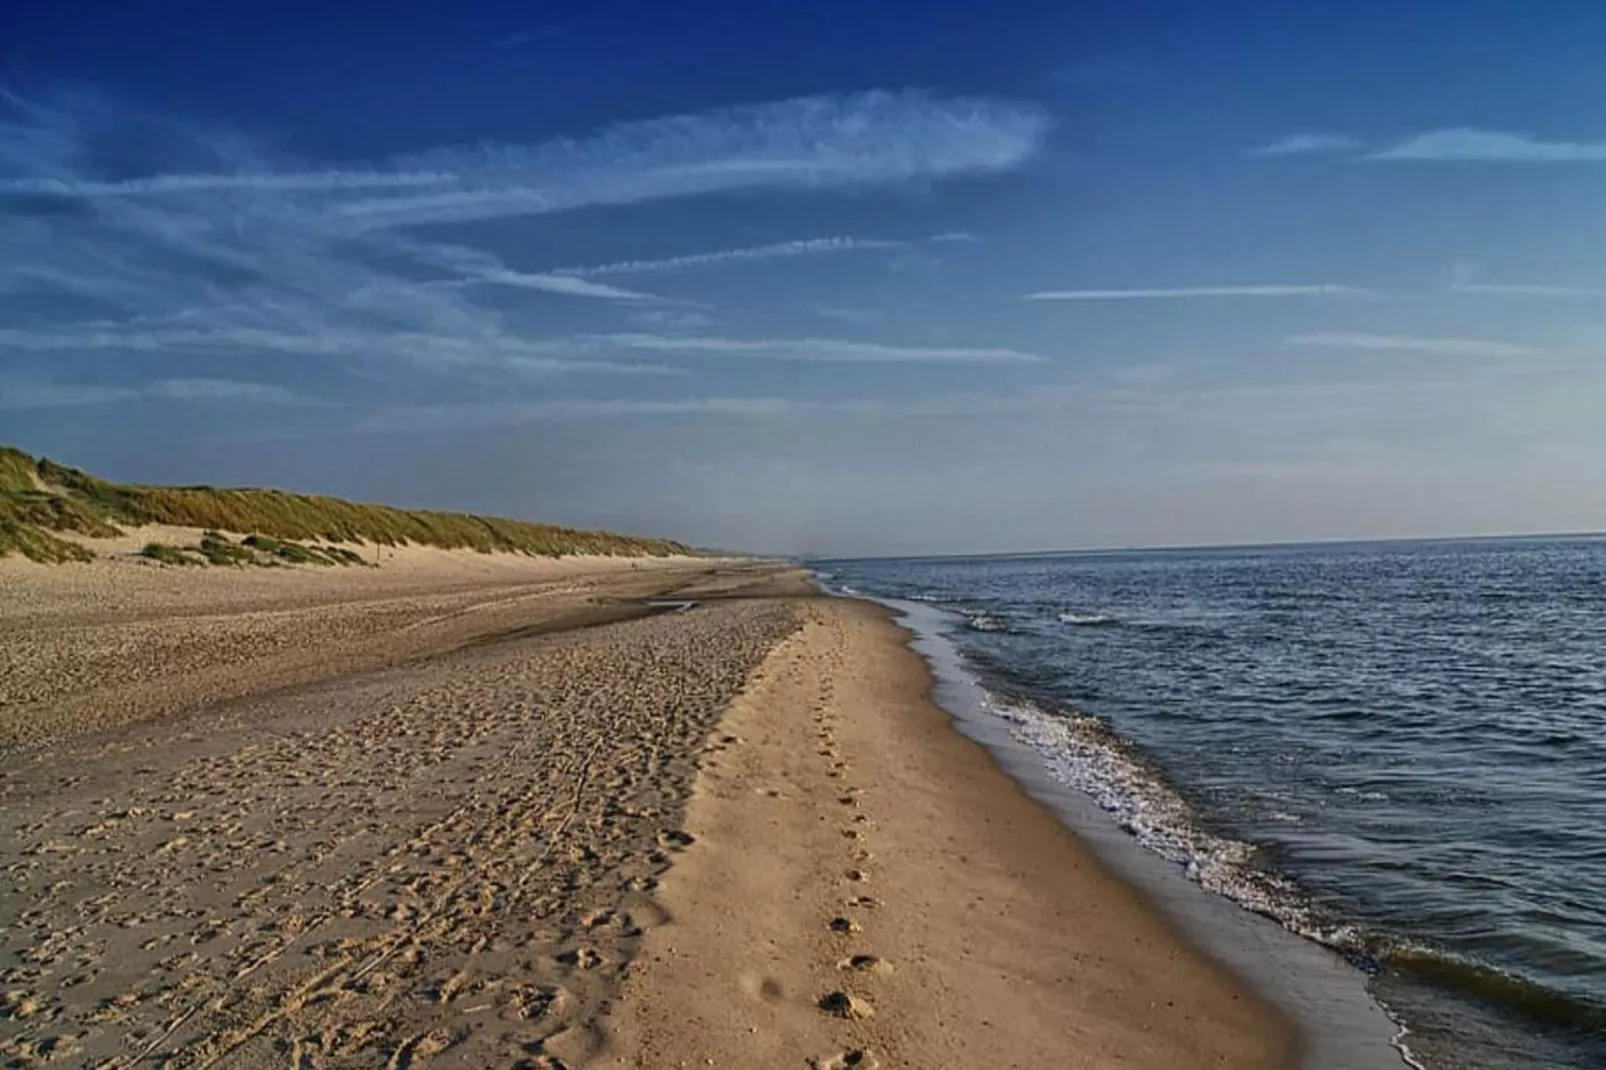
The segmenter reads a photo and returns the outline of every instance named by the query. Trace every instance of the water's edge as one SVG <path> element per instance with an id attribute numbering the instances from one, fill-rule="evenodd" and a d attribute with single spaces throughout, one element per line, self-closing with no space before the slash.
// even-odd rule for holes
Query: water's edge
<path id="1" fill-rule="evenodd" d="M 1301 1034 L 1301 1070 L 1395 1070 L 1404 1065 L 1417 1066 L 1402 1041 L 1400 1028 L 1367 990 L 1365 976 L 1336 953 L 1189 881 L 1182 867 L 1143 848 L 1087 795 L 1056 780 L 1041 756 L 1013 735 L 1011 722 L 997 713 L 990 695 L 966 667 L 959 649 L 945 631 L 955 623 L 946 611 L 927 603 L 855 595 L 851 596 L 889 608 L 912 636 L 910 646 L 925 659 L 934 679 L 933 700 L 951 717 L 957 730 L 985 747 L 999 766 L 1032 797 L 1046 806 L 1118 877 L 1133 887 L 1192 941 L 1289 1017 Z"/>

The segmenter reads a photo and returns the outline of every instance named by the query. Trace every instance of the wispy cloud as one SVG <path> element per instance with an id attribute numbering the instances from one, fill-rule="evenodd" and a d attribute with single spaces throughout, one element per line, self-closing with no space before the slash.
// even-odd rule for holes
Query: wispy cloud
<path id="1" fill-rule="evenodd" d="M 636 398 L 543 400 L 532 402 L 478 402 L 389 406 L 371 414 L 355 426 L 362 431 L 415 431 L 421 427 L 480 427 L 497 424 L 568 420 L 699 417 L 712 416 L 762 420 L 783 417 L 843 416 L 847 417 L 939 419 L 989 414 L 1002 415 L 1041 412 L 1061 412 L 1104 400 L 1078 388 L 1048 387 L 1017 394 L 960 393 L 927 395 L 895 400 L 875 398 L 818 399 L 769 396 L 714 396 L 667 399 Z"/>
<path id="2" fill-rule="evenodd" d="M 858 324 L 875 323 L 884 319 L 884 313 L 877 309 L 828 306 L 823 306 L 815 309 L 816 314 L 824 318 L 831 319 L 846 323 Z"/>
<path id="3" fill-rule="evenodd" d="M 605 264 L 554 269 L 550 274 L 562 276 L 585 276 L 630 275 L 673 272 L 768 260 L 872 250 L 899 249 L 910 244 L 904 241 L 842 237 L 827 237 L 798 240 L 655 259 L 631 260 Z"/>
<path id="4" fill-rule="evenodd" d="M 1037 108 L 982 98 L 950 98 L 914 91 L 818 96 L 617 125 L 581 139 L 559 139 L 538 144 L 443 148 L 393 159 L 389 169 L 406 174 L 463 175 L 463 188 L 343 200 L 331 210 L 350 225 L 362 228 L 461 222 L 755 189 L 810 190 L 884 186 L 947 176 L 1007 171 L 1019 167 L 1039 151 L 1049 124 Z"/>
<path id="5" fill-rule="evenodd" d="M 1606 162 L 1606 141 L 1549 141 L 1526 134 L 1469 127 L 1452 127 L 1422 132 L 1364 152 L 1365 143 L 1346 135 L 1327 133 L 1298 133 L 1250 150 L 1246 155 L 1262 157 L 1345 154 L 1354 159 L 1374 161 L 1554 163 L 1563 162 Z"/>
<path id="6" fill-rule="evenodd" d="M 1046 116 L 1036 107 L 984 98 L 946 97 L 915 91 L 876 92 L 817 96 L 620 124 L 579 139 L 561 138 L 535 144 L 495 144 L 441 148 L 399 156 L 362 170 L 281 171 L 254 165 L 213 173 L 160 174 L 110 181 L 70 173 L 13 176 L 0 181 L 0 194 L 51 194 L 67 198 L 143 197 L 219 191 L 320 195 L 324 211 L 362 226 L 402 226 L 475 220 L 751 189 L 826 189 L 898 184 L 906 181 L 1015 169 L 1036 154 L 1048 128 Z M 48 115 L 44 108 L 25 108 L 35 119 Z"/>
<path id="7" fill-rule="evenodd" d="M 421 263 L 439 267 L 461 277 L 449 279 L 435 285 L 455 286 L 498 285 L 568 296 L 631 302 L 672 303 L 655 295 L 592 282 L 570 275 L 548 272 L 525 272 L 512 269 L 490 253 L 469 247 L 436 243 L 411 243 L 396 238 L 393 245 L 410 253 Z"/>
<path id="8" fill-rule="evenodd" d="M 928 240 L 937 243 L 980 243 L 985 240 L 980 236 L 968 231 L 948 231 L 932 235 Z"/>
<path id="9" fill-rule="evenodd" d="M 709 313 L 695 309 L 679 308 L 645 307 L 630 310 L 626 315 L 634 324 L 656 331 L 675 331 L 688 332 L 710 328 L 715 320 Z"/>
<path id="10" fill-rule="evenodd" d="M 1024 295 L 1025 299 L 1043 301 L 1090 301 L 1256 297 L 1358 296 L 1368 294 L 1366 290 L 1351 286 L 1331 284 L 1265 284 L 1255 285 L 1200 286 L 1165 288 L 1103 289 L 1086 289 L 1036 292 Z"/>
<path id="11" fill-rule="evenodd" d="M 1606 288 L 1595 288 L 1542 284 L 1495 284 L 1464 282 L 1454 282 L 1446 288 L 1453 293 L 1496 295 L 1576 297 L 1597 297 L 1606 295 Z"/>
<path id="12" fill-rule="evenodd" d="M 274 193 L 363 191 L 377 189 L 414 189 L 422 187 L 451 187 L 463 181 L 460 176 L 444 172 L 356 172 L 326 170 L 299 173 L 279 174 L 249 171 L 213 174 L 172 174 L 114 181 L 82 180 L 66 177 L 0 179 L 0 194 L 54 195 L 64 198 L 91 198 L 161 196 L 202 192 L 230 191 Z"/>
<path id="13" fill-rule="evenodd" d="M 654 295 L 589 281 L 575 276 L 547 273 L 528 273 L 509 270 L 486 272 L 476 278 L 478 282 L 528 289 L 561 295 L 636 302 L 641 301 L 653 302 L 665 300 Z"/>
<path id="14" fill-rule="evenodd" d="M 140 400 L 213 403 L 222 402 L 278 406 L 317 406 L 325 403 L 274 384 L 234 380 L 192 378 L 158 380 L 139 386 L 113 386 L 100 384 L 17 381 L 0 383 L 0 409 L 42 409 L 116 404 Z"/>
<path id="15" fill-rule="evenodd" d="M 357 429 L 365 431 L 415 431 L 420 428 L 483 427 L 491 425 L 568 420 L 697 417 L 769 418 L 790 414 L 840 412 L 844 413 L 880 411 L 883 404 L 875 401 L 817 401 L 777 397 L 710 396 L 673 399 L 557 399 L 528 402 L 489 402 L 452 404 L 391 406 L 382 409 L 361 420 Z"/>
<path id="16" fill-rule="evenodd" d="M 1367 155 L 1364 159 L 1380 161 L 1452 161 L 1538 163 L 1565 162 L 1606 162 L 1606 142 L 1545 141 L 1524 134 L 1465 127 L 1436 130 L 1416 135 Z"/>
<path id="17" fill-rule="evenodd" d="M 625 316 L 688 305 L 589 278 L 891 246 L 878 240 L 843 238 L 729 250 L 560 273 L 539 270 L 407 228 L 723 192 L 845 190 L 1009 170 L 1027 162 L 1041 146 L 1048 120 L 1031 105 L 915 92 L 873 92 L 796 99 L 625 124 L 583 136 L 529 144 L 442 148 L 339 169 L 286 160 L 237 131 L 220 132 L 178 119 L 141 116 L 109 104 L 46 106 L 8 96 L 0 105 L 0 292 L 41 296 L 40 308 L 73 309 L 44 322 L 0 326 L 0 345 L 58 360 L 105 351 L 226 358 L 267 353 L 333 359 L 373 374 L 398 363 L 487 386 L 505 378 L 576 372 L 665 374 L 677 371 L 660 363 L 611 360 L 601 349 L 639 353 L 652 347 L 533 337 L 518 291 L 622 304 Z M 899 359 L 897 347 L 851 349 L 807 341 L 747 351 L 803 359 Z M 142 152 L 146 173 L 130 175 L 127 132 L 147 123 L 162 130 Z M 706 327 L 706 318 L 678 323 L 679 330 Z"/>
<path id="18" fill-rule="evenodd" d="M 1285 339 L 1288 344 L 1306 346 L 1379 351 L 1401 351 L 1455 356 L 1528 357 L 1540 355 L 1541 351 L 1529 346 L 1493 340 L 1404 336 L 1348 331 L 1296 335 Z"/>
<path id="19" fill-rule="evenodd" d="M 1322 155 L 1346 152 L 1361 147 L 1361 142 L 1349 135 L 1330 133 L 1296 133 L 1250 150 L 1248 156 L 1272 157 L 1307 155 Z"/>
<path id="20" fill-rule="evenodd" d="M 669 336 L 640 333 L 622 333 L 598 336 L 601 341 L 624 348 L 670 353 L 693 357 L 727 357 L 795 361 L 854 363 L 955 363 L 1000 364 L 1041 363 L 1045 359 L 1034 354 L 1008 348 L 926 347 L 889 345 L 864 342 L 813 338 L 756 340 L 695 336 Z"/>
<path id="21" fill-rule="evenodd" d="M 489 366 L 507 372 L 552 374 L 570 372 L 676 375 L 678 370 L 656 364 L 636 364 L 588 358 L 595 346 L 580 339 L 528 340 L 507 337 L 461 338 L 439 333 L 408 331 L 325 330 L 318 332 L 287 331 L 253 327 L 198 329 L 182 327 L 136 328 L 118 324 L 93 324 L 49 329 L 0 329 L 0 345 L 19 351 L 57 353 L 115 350 L 128 352 L 247 357 L 264 352 L 309 357 L 398 360 L 441 371 L 468 371 Z"/>

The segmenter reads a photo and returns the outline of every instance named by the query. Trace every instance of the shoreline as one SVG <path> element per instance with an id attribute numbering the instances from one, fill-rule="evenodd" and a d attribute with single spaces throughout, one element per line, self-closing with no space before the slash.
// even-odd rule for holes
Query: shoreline
<path id="1" fill-rule="evenodd" d="M 886 609 L 865 601 L 820 597 L 803 604 L 804 626 L 774 649 L 718 725 L 688 805 L 685 829 L 695 840 L 662 880 L 668 923 L 647 933 L 610 1029 L 612 1065 L 814 1066 L 823 1070 L 878 1066 L 998 1065 L 1282 1067 L 1293 1064 L 1295 1036 L 1279 1012 L 1194 946 L 1015 782 L 932 701 L 935 679 Z"/>
<path id="2" fill-rule="evenodd" d="M 1177 927 L 1180 935 L 1250 985 L 1299 1029 L 1301 1051 L 1296 1065 L 1313 1070 L 1395 1070 L 1403 1066 L 1419 1066 L 1404 1045 L 1400 1026 L 1367 988 L 1364 975 L 1330 949 L 1189 879 L 1179 865 L 1144 847 L 1083 792 L 1056 780 L 1040 754 L 1015 737 L 1008 722 L 993 710 L 997 700 L 964 664 L 957 645 L 944 633 L 948 615 L 927 603 L 867 599 L 895 614 L 931 670 L 935 683 L 932 699 L 951 717 L 954 730 L 981 745 L 995 764 L 1029 796 L 1054 813 L 1059 821 L 1119 878 Z"/>
<path id="3" fill-rule="evenodd" d="M 58 690 L 0 707 L 13 735 L 30 738 L 0 778 L 0 863 L 14 880 L 0 900 L 8 1059 L 251 1067 L 284 1060 L 372 1067 L 792 1065 L 831 1070 L 899 1065 L 1288 1066 L 1296 1039 L 1279 1012 L 1190 941 L 935 704 L 940 683 L 883 607 L 817 595 L 800 570 L 772 563 L 691 562 L 516 577 L 457 574 L 511 563 L 464 560 L 437 574 L 424 567 L 398 591 L 380 575 L 283 574 L 265 602 L 263 580 L 131 569 L 120 592 L 42 589 L 0 627 L 30 648 L 59 646 L 97 682 L 86 698 Z M 54 662 L 22 660 L 43 688 Z M 153 608 L 139 593 L 156 582 L 171 585 Z M 121 607 L 104 622 L 84 612 L 98 604 Z M 17 726 L 43 716 L 43 737 Z"/>

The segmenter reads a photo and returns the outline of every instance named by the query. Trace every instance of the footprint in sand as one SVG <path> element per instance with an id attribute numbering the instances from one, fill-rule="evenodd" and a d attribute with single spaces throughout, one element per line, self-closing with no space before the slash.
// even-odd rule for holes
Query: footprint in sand
<path id="1" fill-rule="evenodd" d="M 854 1049 L 830 1056 L 822 1056 L 809 1060 L 813 1070 L 878 1070 L 880 1064 L 869 1051 Z"/>
<path id="2" fill-rule="evenodd" d="M 585 970 L 591 970 L 602 964 L 605 959 L 596 951 L 588 947 L 582 947 L 563 952 L 557 956 L 558 962 Z"/>
<path id="3" fill-rule="evenodd" d="M 828 927 L 832 932 L 843 935 L 855 933 L 862 931 L 862 927 L 855 921 L 847 917 L 839 916 L 834 918 L 828 923 Z"/>
<path id="4" fill-rule="evenodd" d="M 838 963 L 838 969 L 846 971 L 883 973 L 892 971 L 890 964 L 878 956 L 871 954 L 856 954 Z"/>
<path id="5" fill-rule="evenodd" d="M 874 1008 L 868 1001 L 844 990 L 835 990 L 822 997 L 819 1001 L 819 1006 L 822 1011 L 837 1017 L 852 1020 L 861 1020 L 873 1016 Z"/>

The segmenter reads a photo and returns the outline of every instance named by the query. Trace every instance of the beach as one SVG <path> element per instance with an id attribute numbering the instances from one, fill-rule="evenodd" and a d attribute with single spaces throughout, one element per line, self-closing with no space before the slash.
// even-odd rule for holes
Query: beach
<path id="1" fill-rule="evenodd" d="M 4 564 L 0 863 L 9 878 L 0 896 L 3 1057 L 20 1065 L 583 1067 L 1286 1066 L 1297 1048 L 1291 1028 L 1264 1001 L 1191 945 L 931 704 L 929 672 L 882 608 L 816 594 L 801 571 L 781 565 L 693 560 L 555 562 L 443 553 L 370 570 L 192 570 Z"/>

